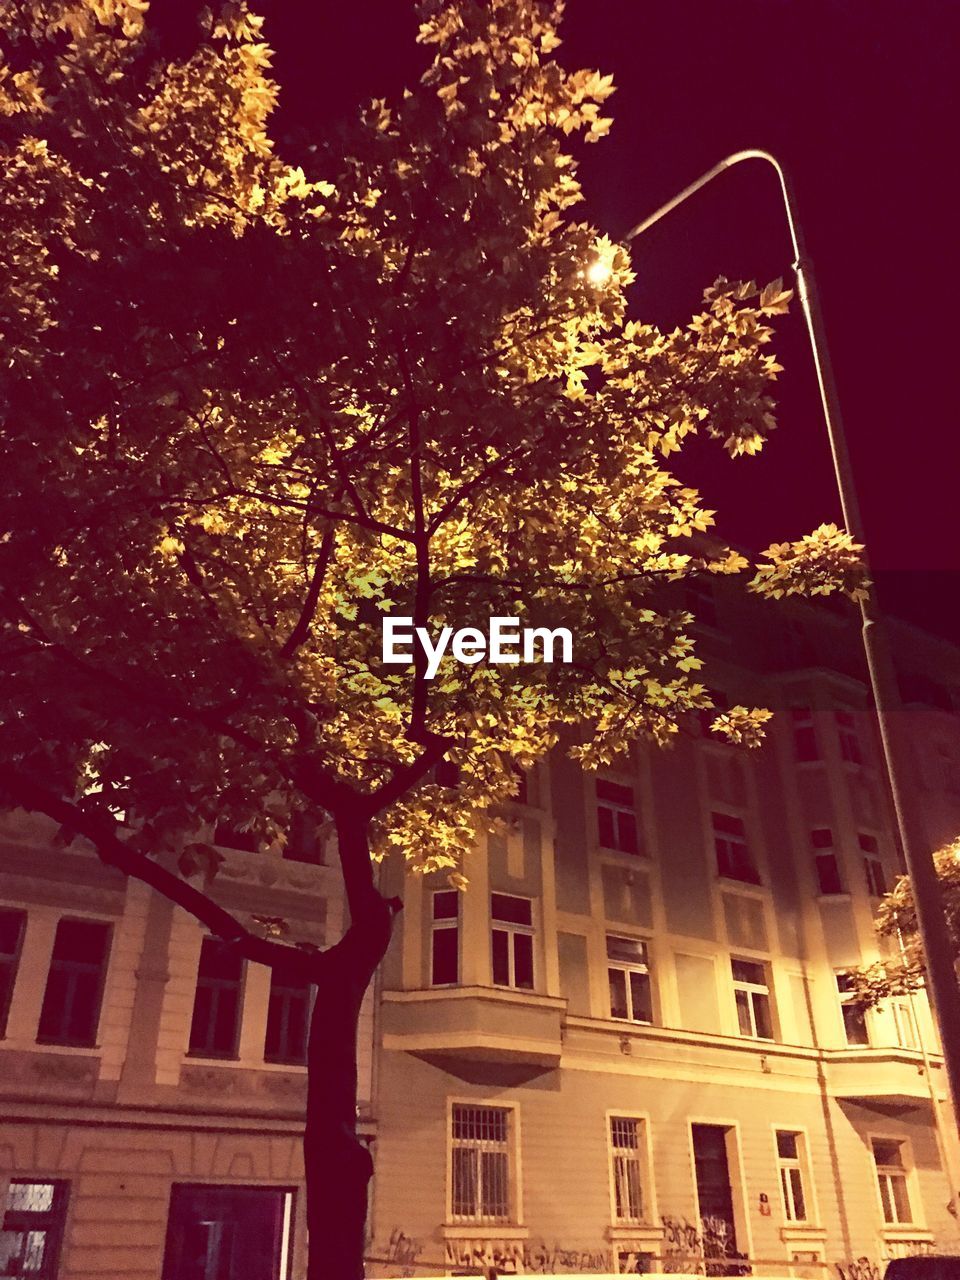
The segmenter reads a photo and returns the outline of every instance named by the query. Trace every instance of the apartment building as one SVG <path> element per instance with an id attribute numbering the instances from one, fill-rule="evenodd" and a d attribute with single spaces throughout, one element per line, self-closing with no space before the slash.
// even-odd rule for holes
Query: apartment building
<path id="1" fill-rule="evenodd" d="M 777 712 L 767 743 L 756 753 L 722 745 L 693 724 L 671 752 L 630 746 L 612 770 L 588 775 L 560 754 L 530 774 L 469 867 L 470 890 L 456 894 L 442 877 L 406 881 L 402 929 L 384 966 L 379 1044 L 374 1232 L 380 1256 L 428 1265 L 495 1265 L 503 1272 L 704 1271 L 873 1280 L 888 1257 L 960 1246 L 935 1120 L 947 1090 L 926 996 L 895 1000 L 865 1013 L 850 1003 L 848 970 L 880 956 L 872 912 L 900 867 L 855 625 L 844 609 L 789 608 L 775 617 L 718 598 L 699 604 L 717 692 L 731 704 L 765 705 Z M 935 843 L 960 834 L 960 667 L 950 647 L 904 626 L 895 633 L 915 755 L 914 790 Z"/>
<path id="2" fill-rule="evenodd" d="M 304 1042 L 311 992 L 290 987 L 209 936 L 193 918 L 144 886 L 110 871 L 80 845 L 53 849 L 49 823 L 15 813 L 0 820 L 0 1196 L 5 1207 L 0 1228 L 0 1275 L 67 1280 L 89 1277 L 136 1280 L 263 1280 L 304 1274 L 306 1242 L 301 1145 L 305 1094 Z M 217 898 L 236 913 L 284 916 L 295 940 L 321 945 L 339 936 L 342 910 L 340 872 L 322 862 L 316 841 L 296 840 L 286 856 L 236 847 L 244 837 L 220 831 L 225 863 L 216 882 Z M 367 1010 L 361 1044 L 361 1127 L 370 1132 L 372 1010 Z"/>
<path id="3" fill-rule="evenodd" d="M 396 866 L 383 873 L 407 904 L 362 1027 L 361 1124 L 375 1157 L 370 1246 L 370 1274 L 432 1274 L 494 1264 L 504 1272 L 702 1271 L 867 1280 L 892 1253 L 958 1245 L 933 1119 L 933 1100 L 946 1092 L 926 1002 L 896 1001 L 862 1016 L 846 999 L 845 970 L 877 953 L 872 908 L 899 868 L 854 629 L 848 616 L 802 606 L 780 615 L 737 613 L 720 597 L 698 601 L 718 694 L 778 711 L 767 746 L 752 754 L 711 742 L 695 724 L 670 753 L 627 747 L 615 770 L 589 776 L 559 754 L 533 771 L 467 868 L 472 886 L 460 895 L 441 877 L 401 882 Z M 168 901 L 106 869 L 81 843 L 56 848 L 50 825 L 20 813 L 0 816 L 0 1274 L 67 1280 L 285 1280 L 302 1276 L 306 1252 L 300 1139 L 304 1096 L 303 1037 L 311 993 L 279 985 L 266 968 L 241 962 Z M 304 832 L 281 854 L 244 848 L 241 834 L 217 832 L 226 859 L 215 893 L 234 912 L 285 917 L 293 939 L 323 945 L 341 934 L 343 907 L 336 861 Z M 897 633 L 916 752 L 916 787 L 933 842 L 960 832 L 960 661 L 952 647 L 904 628 Z"/>

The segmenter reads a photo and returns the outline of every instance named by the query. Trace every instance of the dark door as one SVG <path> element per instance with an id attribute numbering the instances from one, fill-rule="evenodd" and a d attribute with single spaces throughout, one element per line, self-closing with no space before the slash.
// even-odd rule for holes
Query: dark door
<path id="1" fill-rule="evenodd" d="M 692 1129 L 696 1179 L 704 1257 L 708 1260 L 735 1258 L 739 1256 L 738 1252 L 727 1146 L 728 1127 L 719 1125 L 693 1124 Z M 730 1267 L 716 1263 L 707 1267 L 707 1275 L 741 1274 L 744 1269 L 741 1265 Z"/>

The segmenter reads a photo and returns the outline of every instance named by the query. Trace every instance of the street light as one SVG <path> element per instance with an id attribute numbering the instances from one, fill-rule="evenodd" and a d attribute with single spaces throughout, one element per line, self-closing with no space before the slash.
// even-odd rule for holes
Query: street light
<path id="1" fill-rule="evenodd" d="M 893 662 L 874 587 L 870 587 L 860 604 L 864 648 L 901 847 L 912 886 L 920 934 L 939 1027 L 955 1122 L 960 1118 L 960 993 L 932 853 L 909 793 L 909 759 L 899 715 L 900 699 Z M 741 162 L 758 159 L 772 166 L 778 177 L 794 254 L 793 270 L 814 361 L 845 526 L 859 544 L 865 542 L 861 518 L 811 264 L 806 256 L 794 195 L 782 164 L 769 152 L 749 148 L 726 157 L 633 228 L 624 239 L 629 241 L 639 236 L 721 174 Z"/>

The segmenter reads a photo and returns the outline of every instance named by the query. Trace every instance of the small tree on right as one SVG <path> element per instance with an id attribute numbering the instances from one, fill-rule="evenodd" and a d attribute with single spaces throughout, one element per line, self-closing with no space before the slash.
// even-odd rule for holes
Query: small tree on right
<path id="1" fill-rule="evenodd" d="M 882 900 L 875 919 L 878 936 L 893 941 L 893 954 L 888 958 L 851 972 L 858 1002 L 867 1007 L 874 1006 L 887 997 L 907 994 L 922 988 L 926 982 L 926 969 L 911 880 L 903 874 Z M 934 858 L 955 964 L 960 968 L 960 836 L 934 854 Z"/>

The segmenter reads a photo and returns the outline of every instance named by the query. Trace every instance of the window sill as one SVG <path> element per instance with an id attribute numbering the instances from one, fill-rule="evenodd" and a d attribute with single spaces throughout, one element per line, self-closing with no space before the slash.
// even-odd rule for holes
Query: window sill
<path id="1" fill-rule="evenodd" d="M 811 1222 L 789 1222 L 780 1227 L 780 1238 L 785 1243 L 795 1243 L 821 1241 L 825 1241 L 827 1236 L 826 1228 Z"/>
<path id="2" fill-rule="evenodd" d="M 921 1241 L 925 1243 L 933 1243 L 935 1239 L 934 1232 L 918 1225 L 902 1224 L 887 1224 L 881 1230 L 880 1234 L 885 1242 L 896 1243 Z"/>
<path id="3" fill-rule="evenodd" d="M 850 902 L 853 895 L 848 891 L 840 891 L 832 893 L 825 893 L 821 892 L 816 895 L 816 899 L 817 903 L 824 902 L 843 901 Z"/>
<path id="4" fill-rule="evenodd" d="M 750 890 L 762 893 L 767 891 L 762 880 L 748 880 L 723 874 L 718 872 L 716 877 L 717 881 L 721 886 L 730 887 L 735 887 L 741 890 Z"/>
<path id="5" fill-rule="evenodd" d="M 102 1047 L 98 1044 L 81 1044 L 53 1041 L 46 1041 L 38 1039 L 33 1042 L 32 1047 L 45 1052 L 52 1052 L 70 1055 L 83 1055 L 92 1056 L 98 1054 Z"/>
<path id="6" fill-rule="evenodd" d="M 606 1230 L 606 1238 L 613 1243 L 626 1242 L 642 1242 L 657 1245 L 662 1243 L 665 1233 L 665 1229 L 655 1224 L 638 1222 L 634 1224 L 618 1223 L 608 1226 Z"/>
<path id="7" fill-rule="evenodd" d="M 200 1051 L 188 1050 L 184 1055 L 185 1060 L 192 1062 L 207 1062 L 220 1064 L 235 1063 L 239 1064 L 240 1060 L 238 1054 L 222 1054 Z"/>
<path id="8" fill-rule="evenodd" d="M 528 1240 L 530 1235 L 529 1228 L 512 1223 L 495 1224 L 462 1222 L 462 1223 L 445 1223 L 440 1228 L 442 1239 L 465 1239 Z"/>

